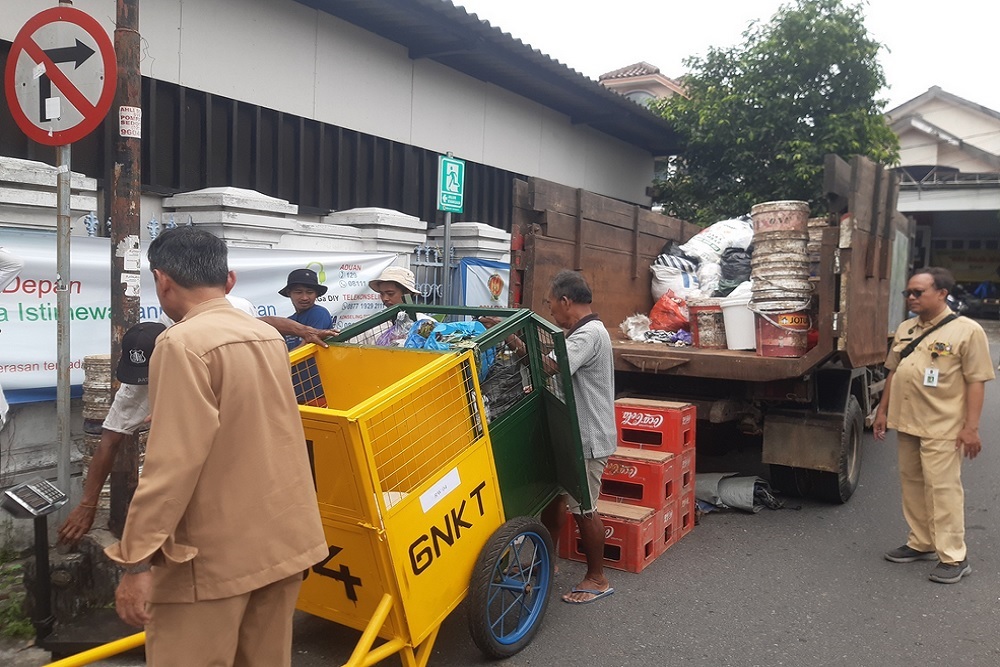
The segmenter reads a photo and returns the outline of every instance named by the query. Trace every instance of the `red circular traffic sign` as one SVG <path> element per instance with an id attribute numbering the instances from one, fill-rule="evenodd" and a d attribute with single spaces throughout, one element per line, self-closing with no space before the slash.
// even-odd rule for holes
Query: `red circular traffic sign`
<path id="1" fill-rule="evenodd" d="M 5 74 L 5 89 L 12 116 L 24 133 L 36 142 L 48 145 L 65 145 L 80 140 L 101 124 L 113 102 L 117 75 L 116 57 L 110 38 L 98 21 L 84 12 L 69 6 L 60 6 L 40 12 L 27 21 L 14 39 L 8 56 Z"/>

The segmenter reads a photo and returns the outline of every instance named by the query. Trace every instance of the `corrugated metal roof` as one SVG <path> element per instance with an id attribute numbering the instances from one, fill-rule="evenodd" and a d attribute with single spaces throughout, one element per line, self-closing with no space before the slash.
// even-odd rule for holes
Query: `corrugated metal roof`
<path id="1" fill-rule="evenodd" d="M 406 47 L 412 59 L 428 58 L 465 74 L 501 87 L 569 116 L 573 123 L 586 124 L 600 131 L 658 155 L 673 154 L 677 147 L 677 135 L 667 122 L 644 107 L 612 91 L 447 0 L 296 0 L 303 4 L 328 13 Z"/>

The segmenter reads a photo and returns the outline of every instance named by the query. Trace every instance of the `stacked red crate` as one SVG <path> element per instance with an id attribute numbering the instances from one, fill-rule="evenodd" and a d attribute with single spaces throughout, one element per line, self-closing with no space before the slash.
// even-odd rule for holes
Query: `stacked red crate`
<path id="1" fill-rule="evenodd" d="M 676 500 L 680 487 L 676 463 L 680 458 L 669 452 L 620 447 L 610 458 L 603 474 L 600 495 L 602 499 L 657 509 Z"/>
<path id="2" fill-rule="evenodd" d="M 616 401 L 615 407 L 619 449 L 616 456 L 624 450 L 633 449 L 645 452 L 657 452 L 673 454 L 675 504 L 663 503 L 658 509 L 663 537 L 662 550 L 666 549 L 693 529 L 695 504 L 694 499 L 696 435 L 696 409 L 694 405 L 682 402 L 635 398 L 624 398 Z"/>
<path id="3" fill-rule="evenodd" d="M 685 403 L 639 399 L 619 399 L 616 403 L 616 417 L 619 446 L 605 468 L 597 508 L 605 527 L 604 566 L 638 573 L 694 527 L 695 406 Z M 585 563 L 577 525 L 571 515 L 567 515 L 566 523 L 559 540 L 559 556 Z"/>
<path id="4" fill-rule="evenodd" d="M 622 398 L 615 402 L 618 442 L 620 446 L 648 449 L 656 449 L 676 454 L 688 451 L 693 451 L 695 447 L 696 409 L 694 405 L 680 402 L 633 398 Z"/>
<path id="5" fill-rule="evenodd" d="M 640 572 L 661 554 L 660 519 L 656 512 L 651 508 L 602 500 L 597 500 L 597 508 L 605 528 L 604 566 L 635 573 Z M 571 516 L 567 517 L 559 542 L 559 555 L 570 560 L 586 562 L 578 528 Z"/>

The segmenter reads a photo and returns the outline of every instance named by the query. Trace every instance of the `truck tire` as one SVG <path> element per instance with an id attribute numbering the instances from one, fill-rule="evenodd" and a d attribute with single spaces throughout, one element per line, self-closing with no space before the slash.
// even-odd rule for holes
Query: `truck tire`
<path id="1" fill-rule="evenodd" d="M 770 482 L 772 487 L 786 496 L 795 497 L 804 497 L 809 495 L 813 485 L 812 474 L 815 471 L 789 466 L 773 464 L 770 467 Z"/>
<path id="2" fill-rule="evenodd" d="M 836 473 L 815 471 L 814 486 L 812 490 L 818 499 L 835 503 L 846 503 L 856 490 L 859 481 L 862 457 L 862 437 L 864 429 L 864 421 L 862 411 L 856 397 L 850 396 L 846 407 L 840 448 L 839 469 Z"/>

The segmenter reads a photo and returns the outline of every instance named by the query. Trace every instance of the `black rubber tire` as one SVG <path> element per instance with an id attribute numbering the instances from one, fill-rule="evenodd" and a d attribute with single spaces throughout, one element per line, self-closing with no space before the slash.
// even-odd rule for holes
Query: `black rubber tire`
<path id="1" fill-rule="evenodd" d="M 864 431 L 864 420 L 861 408 L 856 398 L 850 396 L 846 408 L 839 455 L 838 472 L 815 472 L 815 485 L 813 491 L 818 499 L 839 504 L 847 502 L 856 490 L 859 482 L 862 458 L 862 439 Z"/>
<path id="2" fill-rule="evenodd" d="M 810 470 L 788 466 L 773 464 L 770 467 L 770 482 L 773 489 L 786 496 L 793 497 L 804 497 L 809 496 L 813 485 L 813 476 Z"/>
<path id="3" fill-rule="evenodd" d="M 555 556 L 551 537 L 544 525 L 535 517 L 517 517 L 508 521 L 496 530 L 482 550 L 473 571 L 467 601 L 467 617 L 470 634 L 474 642 L 485 655 L 491 658 L 506 658 L 516 654 L 530 643 L 540 626 L 546 612 L 554 575 Z M 516 627 L 509 633 L 505 632 L 505 621 L 497 616 L 504 617 L 515 607 L 528 611 L 527 619 L 520 622 L 520 611 L 515 619 Z M 504 583 L 523 584 L 524 590 L 519 592 Z M 531 543 L 531 553 L 522 553 L 527 542 Z M 532 565 L 523 562 L 526 554 Z"/>

